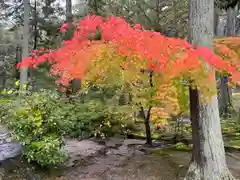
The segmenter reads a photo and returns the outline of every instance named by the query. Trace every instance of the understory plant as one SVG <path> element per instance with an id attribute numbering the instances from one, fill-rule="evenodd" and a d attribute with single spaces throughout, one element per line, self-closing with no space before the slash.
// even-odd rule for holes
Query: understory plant
<path id="1" fill-rule="evenodd" d="M 131 105 L 127 104 L 121 104 L 121 96 L 122 92 L 120 91 L 119 87 L 99 87 L 92 85 L 86 90 L 81 91 L 79 96 L 72 99 L 70 103 L 72 107 L 68 106 L 64 106 L 63 108 L 72 108 L 68 110 L 70 111 L 65 110 L 69 114 L 66 114 L 66 118 L 72 122 L 70 131 L 68 134 L 73 137 L 83 137 L 81 138 L 92 136 L 104 138 L 113 136 L 116 134 L 121 134 L 125 135 L 134 128 L 134 123 L 132 115 L 133 115 L 133 110 Z"/>
<path id="2" fill-rule="evenodd" d="M 12 137 L 23 145 L 24 149 L 24 155 L 29 161 L 33 161 L 43 166 L 52 165 L 57 165 L 63 163 L 67 157 L 66 152 L 63 151 L 63 137 L 86 138 L 92 136 L 104 138 L 112 136 L 116 134 L 127 134 L 134 126 L 132 119 L 130 115 L 132 111 L 128 105 L 119 105 L 119 97 L 115 90 L 118 88 L 101 88 L 92 86 L 86 91 L 82 91 L 74 100 L 70 100 L 60 93 L 48 90 L 42 90 L 39 92 L 33 92 L 25 91 L 25 95 L 16 96 L 17 92 L 16 90 L 5 90 L 3 94 L 4 95 L 0 100 L 1 105 L 0 110 L 0 118 L 1 122 L 9 127 L 12 131 Z"/>
<path id="3" fill-rule="evenodd" d="M 1 115 L 0 119 L 2 123 L 8 126 L 8 128 L 12 130 L 12 138 L 20 142 L 23 146 L 24 150 L 23 154 L 29 162 L 33 161 L 43 166 L 61 164 L 66 160 L 67 156 L 62 149 L 63 142 L 62 137 L 65 133 L 68 126 L 69 126 L 69 122 L 60 115 L 62 114 L 58 114 L 60 105 L 59 101 L 60 97 L 57 93 L 55 93 L 45 90 L 43 90 L 40 92 L 27 93 L 23 96 L 16 96 L 4 104 L 4 109 L 0 110 Z"/>

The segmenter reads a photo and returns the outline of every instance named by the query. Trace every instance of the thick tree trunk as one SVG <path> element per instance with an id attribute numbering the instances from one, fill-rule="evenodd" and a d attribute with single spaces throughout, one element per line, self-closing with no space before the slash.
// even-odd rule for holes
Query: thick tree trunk
<path id="1" fill-rule="evenodd" d="M 229 171 L 226 164 L 225 154 L 224 147 L 221 130 L 218 108 L 217 109 L 218 103 L 216 96 L 212 97 L 210 104 L 201 104 L 199 100 L 198 90 L 190 90 L 191 110 L 191 115 L 193 138 L 193 144 L 192 161 L 186 176 L 185 180 L 234 180 L 234 178 Z"/>
<path id="2" fill-rule="evenodd" d="M 28 0 L 24 0 L 24 21 L 23 38 L 23 48 L 22 59 L 23 59 L 29 56 L 29 49 L 28 51 L 29 43 L 29 21 L 30 5 L 30 1 Z M 27 85 L 28 77 L 28 68 L 24 67 L 25 68 L 21 68 L 20 73 L 20 89 L 23 89 L 23 87 L 26 83 Z"/>
<path id="3" fill-rule="evenodd" d="M 189 169 L 185 178 L 185 180 L 232 180 L 234 179 L 228 169 L 226 163 L 225 153 L 221 129 L 219 113 L 217 96 L 213 96 L 209 103 L 204 103 L 200 100 L 198 91 L 190 89 L 190 105 L 192 126 L 193 140 L 193 149 L 192 160 Z M 214 0 L 189 0 L 189 40 L 198 45 L 202 45 L 206 47 L 212 48 L 214 29 Z M 205 68 L 209 68 L 207 64 Z"/>
<path id="4" fill-rule="evenodd" d="M 151 146 L 152 146 L 152 139 L 151 135 L 150 120 L 150 111 L 147 116 L 145 118 L 145 123 L 146 137 L 147 142 L 146 143 Z"/>

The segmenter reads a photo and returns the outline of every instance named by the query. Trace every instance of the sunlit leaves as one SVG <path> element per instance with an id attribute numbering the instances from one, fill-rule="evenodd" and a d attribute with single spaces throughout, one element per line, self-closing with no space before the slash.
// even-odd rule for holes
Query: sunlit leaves
<path id="1" fill-rule="evenodd" d="M 139 24 L 132 27 L 123 19 L 118 17 L 113 17 L 103 18 L 99 16 L 89 15 L 79 22 L 76 28 L 73 38 L 64 42 L 64 46 L 54 51 L 36 52 L 30 57 L 21 62 L 20 66 L 37 66 L 47 61 L 51 64 L 50 74 L 59 77 L 56 83 L 63 86 L 69 86 L 70 81 L 75 78 L 83 80 L 83 87 L 87 88 L 89 84 L 96 84 L 99 86 L 118 86 L 123 88 L 128 87 L 133 95 L 133 101 L 144 106 L 164 107 L 165 110 L 177 113 L 184 107 L 179 107 L 179 102 L 186 103 L 184 99 L 179 98 L 178 94 L 186 93 L 182 91 L 177 91 L 178 86 L 176 82 L 183 80 L 193 87 L 200 90 L 202 97 L 210 97 L 216 92 L 215 87 L 215 76 L 206 68 L 206 64 L 220 72 L 227 72 L 231 74 L 231 78 L 235 82 L 240 80 L 239 65 L 239 38 L 219 39 L 215 40 L 215 45 L 216 55 L 210 49 L 203 47 L 197 47 L 182 39 L 166 37 L 160 33 L 143 29 Z M 149 83 L 149 72 L 153 72 L 153 88 Z M 62 29 L 67 30 L 67 26 L 63 25 Z"/>

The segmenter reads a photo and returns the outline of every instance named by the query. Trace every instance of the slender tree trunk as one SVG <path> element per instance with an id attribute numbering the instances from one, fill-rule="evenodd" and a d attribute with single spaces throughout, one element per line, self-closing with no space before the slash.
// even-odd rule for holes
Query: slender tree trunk
<path id="1" fill-rule="evenodd" d="M 220 98 L 219 96 L 220 106 L 220 114 L 223 116 L 229 116 L 227 115 L 231 112 L 229 112 L 229 107 L 233 106 L 232 105 L 232 97 L 231 99 L 232 94 L 231 87 L 228 86 L 228 82 L 229 80 L 228 76 L 224 75 L 226 76 L 221 76 L 220 79 L 220 92 L 219 94 Z"/>
<path id="2" fill-rule="evenodd" d="M 28 0 L 24 0 L 24 20 L 23 37 L 23 48 L 22 59 L 23 59 L 29 56 L 29 49 L 28 51 L 29 43 L 29 21 L 30 5 L 30 1 Z M 23 89 L 23 87 L 26 83 L 27 85 L 28 77 L 28 68 L 24 67 L 20 69 L 20 89 L 24 90 Z"/>
<path id="3" fill-rule="evenodd" d="M 177 16 L 176 11 L 177 13 L 177 6 L 176 8 L 177 2 L 176 0 L 172 0 L 172 6 L 173 16 L 174 20 L 173 18 L 174 28 L 174 32 L 173 36 L 176 37 L 178 37 L 178 25 Z"/>
<path id="4" fill-rule="evenodd" d="M 94 4 L 93 9 L 94 7 L 94 13 L 97 15 L 101 15 L 99 13 L 98 2 L 96 2 L 100 0 L 94 0 Z"/>
<path id="5" fill-rule="evenodd" d="M 73 19 L 72 8 L 72 0 L 66 0 L 66 21 L 70 23 L 72 23 Z M 81 86 L 81 80 L 79 79 L 73 79 L 71 85 L 72 83 L 72 93 L 76 93 L 80 90 Z"/>
<path id="6" fill-rule="evenodd" d="M 231 7 L 227 9 L 227 19 L 226 34 L 228 36 L 235 36 L 236 34 L 236 28 L 237 18 L 238 10 L 238 6 L 237 6 L 233 8 L 231 8 Z"/>
<path id="7" fill-rule="evenodd" d="M 20 61 L 21 61 L 22 57 L 22 48 L 18 43 L 16 46 L 16 57 L 15 68 Z M 17 68 L 15 71 L 15 76 L 16 80 L 19 80 L 20 76 L 19 70 Z"/>
<path id="8" fill-rule="evenodd" d="M 219 11 L 221 11 L 217 8 L 214 8 L 214 32 L 215 36 L 219 36 L 218 32 L 219 22 L 220 22 L 219 17 Z"/>
<path id="9" fill-rule="evenodd" d="M 21 39 L 19 35 L 19 31 L 18 29 L 16 30 L 15 31 L 14 37 L 16 41 L 16 50 L 15 63 L 15 67 L 16 67 L 19 62 L 21 61 L 22 57 L 22 46 L 20 46 L 20 43 Z M 20 73 L 19 69 L 15 68 L 15 76 L 14 75 L 15 79 L 15 80 L 19 80 L 20 78 Z"/>
<path id="10" fill-rule="evenodd" d="M 1 70 L 0 71 L 0 94 L 1 92 L 5 87 L 6 83 L 6 69 L 5 68 L 0 66 Z"/>
<path id="11" fill-rule="evenodd" d="M 150 118 L 152 106 L 151 105 L 148 109 L 146 116 L 145 113 L 142 107 L 141 111 L 142 110 L 143 117 L 144 115 L 144 120 L 146 135 L 146 141 L 147 141 L 146 143 L 151 146 L 152 146 L 152 138 L 151 133 L 150 122 Z M 149 71 L 149 86 L 152 87 L 153 87 L 153 72 L 151 71 Z"/>
<path id="12" fill-rule="evenodd" d="M 143 107 L 144 106 L 141 106 L 140 109 L 140 113 L 141 117 L 145 120 L 144 121 L 146 136 L 146 144 L 150 145 L 151 147 L 152 145 L 152 138 L 151 134 L 150 119 L 151 112 L 152 106 L 149 106 L 147 111 L 146 113 Z M 152 87 L 153 87 L 153 72 L 148 70 L 144 70 L 141 72 L 147 72 L 149 75 L 149 86 Z"/>
<path id="13" fill-rule="evenodd" d="M 230 105 L 229 96 L 229 89 L 227 82 L 228 84 L 228 77 L 226 76 L 222 76 L 221 74 L 220 79 L 219 94 L 218 98 L 220 113 L 220 115 L 226 116 L 228 113 L 228 109 L 231 104 Z M 214 33 L 216 37 L 225 35 L 223 34 L 219 34 L 220 25 L 219 22 L 220 22 L 219 15 L 219 11 L 221 11 L 217 8 L 215 8 L 214 11 Z"/>
<path id="14" fill-rule="evenodd" d="M 151 108 L 150 106 L 146 114 L 145 113 L 144 109 L 143 108 L 142 106 L 141 108 L 141 114 L 144 119 L 145 130 L 146 134 L 146 144 L 150 145 L 151 147 L 152 145 L 152 139 L 151 135 L 150 120 L 150 115 L 152 106 Z"/>
<path id="15" fill-rule="evenodd" d="M 229 113 L 229 107 L 233 106 L 232 105 L 232 92 L 231 87 L 229 87 L 227 83 L 228 83 L 229 79 L 228 76 L 221 76 L 220 79 L 221 83 L 220 84 L 220 113 L 225 116 L 227 116 Z M 236 34 L 236 28 L 237 14 L 238 10 L 237 6 L 233 8 L 231 7 L 227 9 L 227 22 L 226 29 L 225 31 L 227 36 L 235 36 Z"/>
<path id="16" fill-rule="evenodd" d="M 34 23 L 33 27 L 34 31 L 34 41 L 33 50 L 36 50 L 37 49 L 38 41 L 38 32 L 37 27 L 38 23 L 37 16 L 37 0 L 35 0 L 34 3 Z M 29 73 L 30 81 L 29 83 L 32 87 L 33 89 L 33 83 L 34 79 L 33 81 L 34 75 L 34 69 L 30 67 L 29 69 Z"/>
<path id="17" fill-rule="evenodd" d="M 35 0 L 34 3 L 34 47 L 33 48 L 34 50 L 37 49 L 38 39 L 38 32 L 37 27 L 38 23 L 37 16 L 37 0 Z"/>
<path id="18" fill-rule="evenodd" d="M 198 91 L 190 89 L 190 105 L 192 126 L 193 140 L 193 154 L 191 163 L 185 178 L 185 180 L 232 180 L 234 179 L 227 167 L 226 162 L 225 153 L 221 129 L 219 113 L 217 96 L 213 96 L 209 102 L 210 103 L 204 103 L 200 100 Z M 212 48 L 214 29 L 214 0 L 189 0 L 189 39 L 194 43 L 198 45 L 202 45 L 209 48 Z M 207 64 L 205 68 L 209 68 Z"/>

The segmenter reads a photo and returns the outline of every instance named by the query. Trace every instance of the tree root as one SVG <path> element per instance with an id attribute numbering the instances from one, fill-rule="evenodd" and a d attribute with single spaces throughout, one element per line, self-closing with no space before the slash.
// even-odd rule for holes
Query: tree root
<path id="1" fill-rule="evenodd" d="M 188 171 L 184 179 L 185 180 L 236 180 L 232 175 L 228 169 L 227 168 L 222 172 L 218 174 L 214 174 L 214 173 L 208 176 L 204 176 L 199 166 L 198 167 L 196 163 L 191 163 L 189 167 Z"/>

